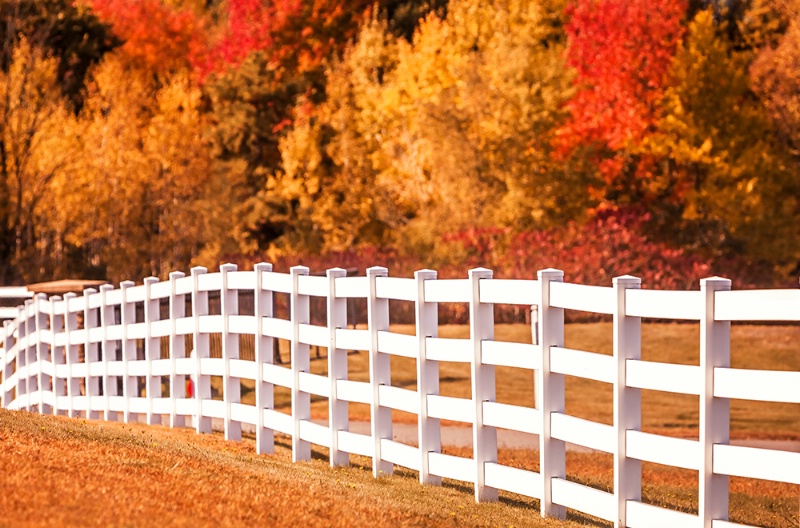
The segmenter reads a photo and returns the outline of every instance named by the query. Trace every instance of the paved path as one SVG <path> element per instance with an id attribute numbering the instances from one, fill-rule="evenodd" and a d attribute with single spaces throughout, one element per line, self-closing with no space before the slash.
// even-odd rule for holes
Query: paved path
<path id="1" fill-rule="evenodd" d="M 498 447 L 516 449 L 534 448 L 538 447 L 538 435 L 498 429 Z M 800 453 L 800 441 L 783 440 L 736 439 L 731 441 L 731 445 L 772 449 L 795 452 Z M 442 430 L 442 444 L 447 446 L 460 447 L 472 447 L 472 427 L 444 426 Z M 417 444 L 417 428 L 416 424 L 398 423 L 393 423 L 393 440 L 408 444 Z M 350 432 L 370 435 L 370 422 L 354 421 L 350 423 Z M 566 448 L 571 451 L 591 453 L 595 450 L 568 443 Z M 223 431 L 223 421 L 218 419 L 212 419 L 212 429 Z M 254 425 L 242 424 L 243 432 L 255 433 Z M 328 425 L 325 421 L 314 420 L 317 424 Z"/>

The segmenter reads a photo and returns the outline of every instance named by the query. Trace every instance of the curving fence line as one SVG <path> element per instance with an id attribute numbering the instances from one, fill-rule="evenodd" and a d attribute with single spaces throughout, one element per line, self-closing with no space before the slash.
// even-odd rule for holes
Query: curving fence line
<path id="1" fill-rule="evenodd" d="M 470 269 L 467 279 L 439 280 L 435 271 L 421 270 L 412 278 L 389 277 L 386 268 L 372 267 L 362 277 L 348 277 L 344 269 L 328 269 L 326 276 L 311 276 L 307 267 L 295 266 L 289 274 L 275 273 L 269 264 L 258 264 L 253 271 L 238 271 L 235 265 L 223 265 L 217 273 L 193 267 L 190 277 L 174 271 L 164 283 L 148 277 L 141 286 L 128 282 L 61 298 L 41 295 L 27 301 L 0 332 L 1 407 L 108 420 L 139 420 L 182 427 L 190 416 L 198 433 L 211 432 L 211 419 L 223 420 L 226 439 L 240 439 L 242 423 L 254 425 L 258 453 L 272 452 L 275 431 L 292 436 L 292 460 L 309 460 L 311 443 L 330 448 L 330 465 L 348 464 L 350 453 L 372 457 L 374 475 L 391 474 L 395 464 L 418 471 L 422 484 L 440 484 L 442 477 L 473 483 L 477 501 L 491 501 L 501 489 L 540 499 L 542 516 L 564 517 L 567 507 L 613 522 L 615 526 L 733 528 L 741 525 L 728 522 L 728 477 L 737 476 L 800 484 L 800 453 L 733 446 L 729 443 L 730 399 L 800 403 L 800 372 L 732 369 L 730 363 L 730 321 L 800 321 L 800 290 L 732 291 L 729 279 L 702 279 L 699 292 L 641 290 L 638 277 L 615 277 L 612 288 L 564 283 L 561 270 L 540 270 L 537 280 L 498 280 L 486 269 Z M 700 364 L 692 366 L 642 361 L 640 327 L 642 318 L 697 320 L 700 326 Z M 699 441 L 641 432 L 641 388 L 699 396 Z M 641 460 L 699 471 L 699 516 L 642 503 Z M 613 385 L 614 426 L 598 423 L 565 414 L 564 374 L 592 379 Z M 613 357 L 564 347 L 564 309 L 609 314 L 613 319 Z M 565 479 L 565 441 L 614 455 L 613 494 Z M 497 428 L 539 434 L 540 473 L 497 464 Z M 535 409 L 495 402 L 495 365 L 533 370 L 536 390 Z M 497 303 L 537 307 L 531 344 L 495 341 L 493 313 Z M 439 361 L 460 362 L 471 365 L 472 399 L 439 396 Z M 470 316 L 469 339 L 438 338 L 437 303 L 468 303 Z M 473 459 L 441 453 L 441 419 L 472 424 Z M 389 300 L 415 303 L 416 336 L 402 335 L 389 331 Z M 391 409 L 418 414 L 418 447 L 393 441 Z M 391 386 L 390 355 L 416 359 L 417 391 Z M 348 432 L 348 401 L 371 405 L 371 435 Z M 347 350 L 363 350 L 369 354 L 369 382 L 348 381 Z M 366 299 L 368 318 L 367 328 L 347 328 L 347 299 Z M 328 347 L 328 376 L 311 374 L 309 346 Z M 328 425 L 311 422 L 310 399 L 313 394 L 330 399 Z M 327 326 L 310 324 L 310 299 L 317 297 L 327 302 Z M 291 367 L 274 364 L 273 339 L 291 342 Z M 273 409 L 274 386 L 291 389 L 291 415 Z M 290 296 L 290 318 L 278 318 L 273 311 L 275 292 Z M 241 379 L 255 382 L 255 405 L 241 404 Z M 253 359 L 240 359 L 240 335 L 254 336 Z M 252 315 L 240 315 L 238 297 L 242 291 L 253 297 Z M 221 357 L 210 357 L 210 335 L 221 335 Z M 211 376 L 222 377 L 222 400 L 212 399 Z M 209 314 L 209 295 L 219 296 L 220 314 Z M 195 379 L 194 397 L 186 397 L 185 381 Z M 166 395 L 161 377 L 170 377 Z"/>

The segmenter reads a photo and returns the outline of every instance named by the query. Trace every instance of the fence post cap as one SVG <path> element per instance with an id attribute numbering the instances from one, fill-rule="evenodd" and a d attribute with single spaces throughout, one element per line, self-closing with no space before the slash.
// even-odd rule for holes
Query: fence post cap
<path id="1" fill-rule="evenodd" d="M 552 268 L 548 268 L 541 270 L 537 271 L 537 275 L 540 280 L 546 279 L 551 280 L 556 279 L 563 279 L 564 275 L 563 270 Z"/>
<path id="2" fill-rule="evenodd" d="M 273 265 L 270 263 L 261 262 L 254 265 L 254 271 L 258 271 L 262 272 L 267 271 L 272 271 Z"/>
<path id="3" fill-rule="evenodd" d="M 425 269 L 418 270 L 414 272 L 414 277 L 418 279 L 436 279 L 438 275 L 437 271 L 425 268 Z"/>
<path id="4" fill-rule="evenodd" d="M 730 279 L 725 278 L 716 276 L 705 278 L 700 280 L 701 289 L 730 289 L 732 282 Z"/>
<path id="5" fill-rule="evenodd" d="M 479 267 L 468 270 L 468 277 L 473 278 L 489 278 L 493 277 L 493 271 L 487 268 Z"/>
<path id="6" fill-rule="evenodd" d="M 373 266 L 366 269 L 367 276 L 384 276 L 388 274 L 388 269 L 385 267 L 377 266 Z"/>
<path id="7" fill-rule="evenodd" d="M 290 267 L 290 274 L 294 276 L 295 275 L 308 275 L 310 271 L 310 269 L 306 266 L 299 265 L 295 266 Z"/>
<path id="8" fill-rule="evenodd" d="M 635 285 L 633 284 L 640 285 L 641 283 L 641 278 L 626 274 L 621 276 L 614 277 L 612 280 L 612 284 L 617 285 Z"/>

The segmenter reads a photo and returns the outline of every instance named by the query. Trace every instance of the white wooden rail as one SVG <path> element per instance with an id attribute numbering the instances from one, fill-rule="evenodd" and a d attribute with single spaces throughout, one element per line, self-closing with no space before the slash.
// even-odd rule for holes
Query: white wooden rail
<path id="1" fill-rule="evenodd" d="M 180 428 L 190 416 L 198 433 L 210 432 L 212 418 L 223 420 L 226 439 L 240 439 L 243 423 L 255 426 L 257 453 L 273 451 L 275 430 L 293 437 L 293 461 L 310 459 L 312 443 L 329 448 L 331 466 L 348 464 L 350 453 L 372 457 L 375 476 L 390 474 L 396 464 L 419 472 L 420 483 L 436 485 L 446 478 L 474 483 L 476 501 L 495 500 L 500 489 L 540 499 L 542 516 L 564 517 L 567 507 L 605 519 L 621 527 L 721 528 L 735 526 L 727 521 L 729 475 L 800 484 L 800 453 L 729 445 L 729 399 L 800 403 L 800 372 L 733 369 L 729 365 L 730 321 L 800 321 L 800 290 L 731 291 L 730 280 L 705 278 L 696 292 L 641 290 L 639 278 L 617 277 L 610 288 L 563 283 L 563 273 L 552 269 L 540 271 L 536 280 L 499 280 L 487 269 L 471 269 L 466 279 L 438 280 L 435 271 L 421 270 L 412 278 L 389 278 L 386 268 L 370 267 L 365 277 L 347 277 L 344 269 L 330 269 L 324 277 L 309 275 L 308 267 L 294 266 L 289 274 L 275 273 L 269 264 L 258 264 L 253 271 L 242 272 L 227 264 L 216 273 L 195 267 L 189 276 L 174 271 L 165 283 L 149 277 L 141 286 L 128 282 L 61 298 L 39 295 L 26 301 L 0 331 L 0 402 L 4 408 L 111 420 L 163 422 Z M 700 324 L 700 365 L 691 366 L 641 361 L 641 322 L 642 318 L 694 320 Z M 641 388 L 700 396 L 699 441 L 641 432 Z M 642 503 L 642 460 L 695 470 L 699 473 L 699 516 Z M 614 426 L 602 424 L 565 414 L 564 375 L 600 380 L 613 386 Z M 613 318 L 613 357 L 564 348 L 564 309 L 610 314 Z M 609 493 L 566 480 L 564 443 L 569 442 L 614 455 L 614 491 Z M 540 473 L 498 464 L 497 427 L 539 435 Z M 532 344 L 494 341 L 494 303 L 537 306 Z M 536 409 L 495 402 L 495 365 L 531 370 L 536 382 Z M 470 339 L 439 339 L 436 303 L 469 303 Z M 471 367 L 472 393 L 470 400 L 439 395 L 439 361 L 468 363 Z M 473 459 L 442 454 L 440 419 L 463 421 L 473 427 Z M 389 300 L 415 302 L 416 336 L 397 335 L 389 327 Z M 389 355 L 416 358 L 417 391 L 391 386 Z M 396 442 L 392 436 L 392 408 L 418 415 L 418 447 Z M 371 435 L 349 432 L 348 401 L 371 405 Z M 370 382 L 347 380 L 347 349 L 368 353 Z M 367 300 L 368 329 L 347 329 L 347 297 Z M 309 345 L 329 347 L 327 377 L 310 373 Z M 310 395 L 329 398 L 329 422 L 324 426 L 311 421 Z M 327 298 L 327 327 L 309 324 L 309 298 Z M 291 367 L 272 364 L 272 339 L 291 342 Z M 276 385 L 291 390 L 291 415 L 277 411 L 273 404 Z M 290 294 L 290 319 L 275 318 L 272 298 L 275 293 Z M 238 358 L 240 334 L 255 335 L 254 362 Z M 240 379 L 255 381 L 255 406 L 240 403 Z M 254 293 L 254 315 L 238 315 L 238 294 L 243 291 Z M 222 358 L 209 357 L 209 335 L 222 335 Z M 210 376 L 222 377 L 223 401 L 211 399 Z M 220 295 L 221 314 L 209 315 L 209 293 Z M 195 379 L 195 395 L 188 399 L 184 389 L 187 378 Z M 194 342 L 194 357 L 185 357 L 187 335 Z M 169 377 L 169 395 L 162 394 L 161 377 Z M 168 340 L 168 357 L 162 357 L 162 339 Z M 161 301 L 168 305 L 167 317 L 162 318 Z M 143 341 L 143 357 L 137 354 L 137 341 Z M 187 296 L 191 296 L 191 315 L 186 315 Z M 137 304 L 145 318 L 137 323 Z"/>
<path id="2" fill-rule="evenodd" d="M 0 299 L 13 299 L 8 303 L 20 302 L 33 297 L 33 293 L 28 290 L 26 286 L 16 287 L 10 286 L 12 287 L 0 287 Z M 16 307 L 0 307 L 0 320 L 7 319 L 15 319 L 18 313 Z"/>

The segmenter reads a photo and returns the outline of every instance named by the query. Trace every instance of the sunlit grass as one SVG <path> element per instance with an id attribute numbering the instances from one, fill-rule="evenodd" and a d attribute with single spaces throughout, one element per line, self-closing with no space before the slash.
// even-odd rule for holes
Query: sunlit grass
<path id="1" fill-rule="evenodd" d="M 471 484 L 445 480 L 443 487 L 419 485 L 416 472 L 399 469 L 392 478 L 373 479 L 370 458 L 352 456 L 350 467 L 329 468 L 326 449 L 314 447 L 311 462 L 291 463 L 291 439 L 277 435 L 275 455 L 256 456 L 252 437 L 247 436 L 240 442 L 225 442 L 220 434 L 196 435 L 191 429 L 169 429 L 158 426 L 99 422 L 0 410 L 0 467 L 4 473 L 0 485 L 0 510 L 9 526 L 50 526 L 95 524 L 105 526 L 127 525 L 194 526 L 264 525 L 269 526 L 349 526 L 544 527 L 610 526 L 603 522 L 570 510 L 567 522 L 540 519 L 537 500 L 501 491 L 499 503 L 475 504 Z M 731 479 L 730 518 L 734 522 L 779 528 L 797 527 L 800 486 L 735 478 Z M 696 512 L 696 473 L 645 463 L 643 494 L 645 502 L 681 511 Z M 613 472 L 608 456 L 567 452 L 567 475 L 571 480 L 607 491 L 611 490 Z M 536 450 L 499 450 L 499 463 L 538 471 L 539 459 Z M 469 449 L 444 447 L 447 454 L 469 456 Z"/>
<path id="2" fill-rule="evenodd" d="M 468 487 L 455 482 L 439 487 L 421 486 L 413 472 L 403 471 L 391 478 L 373 479 L 368 458 L 352 457 L 352 466 L 333 469 L 328 466 L 326 449 L 314 449 L 312 462 L 292 464 L 289 438 L 278 436 L 275 455 L 256 456 L 252 437 L 239 442 L 225 442 L 219 434 L 197 435 L 189 429 L 168 429 L 140 424 L 103 423 L 0 410 L 0 466 L 4 474 L 0 482 L 0 509 L 4 526 L 82 526 L 88 524 L 103 526 L 260 526 L 279 527 L 314 526 L 482 527 L 580 527 L 578 521 L 561 522 L 541 519 L 535 500 L 506 495 L 499 503 L 476 504 Z"/>

